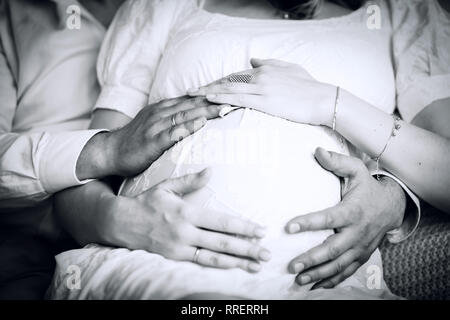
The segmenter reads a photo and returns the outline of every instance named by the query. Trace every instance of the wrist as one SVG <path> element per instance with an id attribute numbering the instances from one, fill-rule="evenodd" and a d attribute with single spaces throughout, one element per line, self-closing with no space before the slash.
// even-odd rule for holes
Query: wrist
<path id="1" fill-rule="evenodd" d="M 391 198 L 392 206 L 392 213 L 391 218 L 392 216 L 391 222 L 389 225 L 389 231 L 399 228 L 402 225 L 404 218 L 406 207 L 407 198 L 403 189 L 396 181 L 389 177 L 384 176 L 380 178 L 380 182 L 387 190 L 387 194 L 389 194 Z"/>
<path id="2" fill-rule="evenodd" d="M 94 179 L 99 179 L 114 173 L 114 169 L 111 156 L 109 154 L 111 151 L 109 139 L 110 133 L 108 132 L 100 132 L 91 137 L 82 150 L 77 161 L 76 168 L 76 175 L 79 180 Z"/>
<path id="3" fill-rule="evenodd" d="M 120 229 L 120 222 L 118 218 L 121 216 L 120 212 L 122 206 L 121 202 L 123 197 L 117 196 L 113 194 L 108 195 L 102 195 L 97 203 L 97 213 L 98 211 L 96 222 L 97 230 L 97 234 L 101 243 L 108 245 L 119 246 L 122 244 L 118 241 Z"/>
<path id="4" fill-rule="evenodd" d="M 335 115 L 336 99 L 337 87 L 333 85 L 326 84 L 322 84 L 323 86 L 323 92 L 324 92 L 322 101 L 319 105 L 321 112 L 321 119 L 319 125 L 328 126 L 326 127 L 332 128 L 333 122 Z"/>

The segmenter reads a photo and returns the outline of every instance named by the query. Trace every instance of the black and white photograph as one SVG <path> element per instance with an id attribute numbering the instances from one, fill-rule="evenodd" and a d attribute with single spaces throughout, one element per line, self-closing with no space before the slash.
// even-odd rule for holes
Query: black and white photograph
<path id="1" fill-rule="evenodd" d="M 269 301 L 289 300 L 295 307 L 307 300 L 450 300 L 450 0 L 0 0 L 0 300 L 142 300 L 177 301 L 177 320 L 187 316 L 217 317 L 276 316 Z M 206 300 L 228 301 L 226 305 L 207 304 Z"/>

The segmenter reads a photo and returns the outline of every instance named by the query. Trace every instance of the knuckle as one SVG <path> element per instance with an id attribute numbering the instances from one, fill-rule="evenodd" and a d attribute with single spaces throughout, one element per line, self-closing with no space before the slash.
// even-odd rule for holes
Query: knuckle
<path id="1" fill-rule="evenodd" d="M 220 217 L 218 223 L 219 223 L 219 227 L 223 230 L 228 230 L 230 226 L 230 222 L 228 218 L 226 217 Z"/>
<path id="2" fill-rule="evenodd" d="M 185 110 L 178 112 L 177 115 L 177 122 L 181 123 L 187 121 L 189 118 L 189 113 Z"/>
<path id="3" fill-rule="evenodd" d="M 336 273 L 340 273 L 344 271 L 345 269 L 345 267 L 341 261 L 337 261 L 335 267 L 335 269 Z"/>
<path id="4" fill-rule="evenodd" d="M 330 260 L 334 259 L 340 255 L 341 251 L 339 247 L 334 245 L 330 245 L 328 249 L 328 259 Z"/>
<path id="5" fill-rule="evenodd" d="M 213 254 L 212 255 L 208 257 L 208 261 L 211 266 L 215 267 L 219 267 L 221 263 L 221 259 L 219 255 Z"/>
<path id="6" fill-rule="evenodd" d="M 220 250 L 222 250 L 226 251 L 227 250 L 230 248 L 230 244 L 228 240 L 226 239 L 221 239 L 220 241 L 219 239 L 218 246 Z"/>
<path id="7" fill-rule="evenodd" d="M 325 217 L 325 223 L 326 227 L 331 228 L 335 225 L 335 218 L 331 211 L 328 211 Z"/>
<path id="8" fill-rule="evenodd" d="M 166 244 L 164 249 L 162 251 L 162 255 L 166 257 L 166 258 L 175 259 L 177 258 L 177 252 L 174 245 L 170 244 Z"/>
<path id="9" fill-rule="evenodd" d="M 147 142 L 151 141 L 153 140 L 155 135 L 156 135 L 156 130 L 155 125 L 150 125 L 144 132 L 144 137 Z"/>

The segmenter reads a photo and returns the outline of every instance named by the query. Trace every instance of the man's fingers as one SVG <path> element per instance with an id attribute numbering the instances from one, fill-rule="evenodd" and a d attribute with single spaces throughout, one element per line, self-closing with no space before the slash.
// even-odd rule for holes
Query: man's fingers
<path id="1" fill-rule="evenodd" d="M 158 186 L 163 188 L 171 192 L 181 195 L 187 194 L 195 191 L 205 186 L 209 180 L 211 173 L 210 169 L 207 168 L 197 173 L 184 175 L 180 177 L 166 180 L 160 183 Z"/>
<path id="2" fill-rule="evenodd" d="M 314 289 L 322 288 L 329 289 L 333 288 L 355 273 L 362 264 L 357 261 L 352 262 L 347 268 L 341 272 L 331 277 L 323 279 L 314 285 L 313 288 Z"/>
<path id="3" fill-rule="evenodd" d="M 322 230 L 340 228 L 346 226 L 349 222 L 346 218 L 346 206 L 342 201 L 339 204 L 333 207 L 320 211 L 296 217 L 289 221 L 286 226 L 286 231 L 291 234 L 300 232 Z"/>
<path id="4" fill-rule="evenodd" d="M 156 135 L 155 140 L 159 149 L 163 151 L 167 150 L 175 144 L 180 141 L 196 132 L 202 128 L 206 124 L 207 120 L 205 117 L 201 117 L 173 126 L 172 126 Z"/>
<path id="5" fill-rule="evenodd" d="M 193 240 L 192 244 L 193 246 L 205 248 L 217 252 L 225 253 L 246 258 L 262 261 L 268 261 L 271 257 L 270 252 L 266 249 L 249 241 L 237 238 L 236 237 L 206 230 L 197 229 L 198 231 Z"/>
<path id="6" fill-rule="evenodd" d="M 225 269 L 238 268 L 253 273 L 261 271 L 261 265 L 258 263 L 253 261 L 215 252 L 207 249 L 201 248 L 198 254 L 196 261 L 198 264 L 209 267 Z M 188 261 L 193 261 L 193 258 L 197 249 L 198 248 L 192 247 L 192 258 Z"/>
<path id="7" fill-rule="evenodd" d="M 209 101 L 218 104 L 228 104 L 233 106 L 237 106 L 247 108 L 252 108 L 255 106 L 260 106 L 264 103 L 264 99 L 261 95 L 243 94 L 208 94 L 206 97 Z"/>
<path id="8" fill-rule="evenodd" d="M 253 238 L 263 238 L 265 235 L 265 228 L 253 222 L 224 213 L 205 209 L 201 209 L 194 214 L 191 221 L 195 225 L 202 228 L 218 232 L 222 232 L 232 234 Z"/>
<path id="9" fill-rule="evenodd" d="M 318 266 L 296 276 L 296 282 L 300 285 L 304 285 L 322 280 L 328 278 L 332 277 L 343 272 L 349 266 L 354 262 L 357 257 L 357 254 L 355 250 L 350 250 L 343 253 L 343 254 L 331 261 Z"/>
<path id="10" fill-rule="evenodd" d="M 291 273 L 300 273 L 319 265 L 334 260 L 350 249 L 354 244 L 354 236 L 349 232 L 344 232 L 332 235 L 320 245 L 311 249 L 295 258 L 290 262 L 288 268 Z"/>
<path id="11" fill-rule="evenodd" d="M 336 175 L 340 177 L 355 177 L 368 171 L 366 167 L 363 162 L 359 159 L 354 157 L 348 156 L 333 152 L 327 151 L 320 147 L 315 150 L 315 158 L 323 168 L 334 173 Z"/>

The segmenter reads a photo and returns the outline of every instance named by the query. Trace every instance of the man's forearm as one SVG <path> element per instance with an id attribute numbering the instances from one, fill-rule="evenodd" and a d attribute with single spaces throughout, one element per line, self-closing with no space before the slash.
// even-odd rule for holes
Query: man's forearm
<path id="1" fill-rule="evenodd" d="M 55 195 L 54 206 L 55 212 L 64 229 L 81 245 L 83 245 L 94 242 L 107 244 L 106 230 L 105 225 L 108 219 L 107 214 L 110 212 L 114 202 L 115 196 L 110 186 L 104 182 L 100 181 L 94 181 L 84 185 L 64 190 Z"/>

